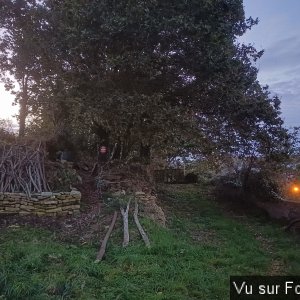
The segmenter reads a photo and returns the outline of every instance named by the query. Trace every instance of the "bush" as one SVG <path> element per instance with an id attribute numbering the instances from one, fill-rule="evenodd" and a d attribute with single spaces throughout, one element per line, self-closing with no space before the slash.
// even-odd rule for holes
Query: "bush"
<path id="1" fill-rule="evenodd" d="M 49 162 L 46 164 L 46 168 L 47 180 L 49 184 L 52 191 L 69 191 L 71 186 L 74 186 L 80 183 L 80 178 L 77 173 L 76 170 L 69 166 L 68 163 L 59 163 Z"/>
<path id="2" fill-rule="evenodd" d="M 215 189 L 217 198 L 222 200 L 235 201 L 276 201 L 280 193 L 280 189 L 278 184 L 274 178 L 270 174 L 260 171 L 252 171 L 248 176 L 247 181 L 243 183 L 243 179 L 245 175 L 242 171 L 241 174 L 232 174 L 225 176 L 219 177 L 215 182 Z"/>
<path id="3" fill-rule="evenodd" d="M 279 186 L 275 179 L 270 174 L 263 172 L 256 172 L 254 173 L 250 173 L 246 186 L 244 187 L 245 193 L 250 193 L 254 195 L 255 200 L 264 201 L 275 201 L 277 200 L 277 196 L 275 196 L 280 194 L 280 191 Z"/>
<path id="4" fill-rule="evenodd" d="M 197 174 L 193 173 L 189 173 L 185 176 L 184 180 L 185 178 L 185 183 L 196 183 L 198 182 L 198 178 Z"/>
<path id="5" fill-rule="evenodd" d="M 233 201 L 235 202 L 244 200 L 243 191 L 241 183 L 239 179 L 236 175 L 237 174 L 229 174 L 231 175 L 222 176 L 218 177 L 213 180 L 213 183 L 215 187 L 215 194 L 217 198 L 218 199 L 226 201 Z"/>

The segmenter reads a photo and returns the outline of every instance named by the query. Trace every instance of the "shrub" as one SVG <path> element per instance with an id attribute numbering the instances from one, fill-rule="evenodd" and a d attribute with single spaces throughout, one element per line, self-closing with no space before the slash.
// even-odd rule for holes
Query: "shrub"
<path id="1" fill-rule="evenodd" d="M 256 170 L 251 172 L 247 176 L 247 182 L 243 181 L 243 171 L 239 174 L 235 173 L 220 177 L 215 181 L 215 193 L 218 199 L 230 201 L 241 201 L 239 202 L 248 201 L 246 202 L 255 201 L 275 201 L 279 198 L 280 190 L 279 185 L 274 177 L 266 172 Z"/>

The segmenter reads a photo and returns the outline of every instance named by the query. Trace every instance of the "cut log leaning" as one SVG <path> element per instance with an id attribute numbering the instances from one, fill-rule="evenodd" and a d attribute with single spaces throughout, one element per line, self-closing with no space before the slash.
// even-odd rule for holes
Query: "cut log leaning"
<path id="1" fill-rule="evenodd" d="M 123 243 L 123 247 L 127 247 L 129 243 L 129 236 L 128 219 L 128 215 L 130 203 L 130 200 L 129 200 L 126 207 L 126 209 L 125 211 L 123 207 L 120 207 L 120 209 L 123 219 L 123 228 L 124 236 Z"/>
<path id="2" fill-rule="evenodd" d="M 106 249 L 107 243 L 113 229 L 116 221 L 117 220 L 118 212 L 116 211 L 115 210 L 114 215 L 112 221 L 106 234 L 104 240 L 103 240 L 99 251 L 96 258 L 95 263 L 101 261 L 104 256 Z"/>
<path id="3" fill-rule="evenodd" d="M 138 229 L 147 248 L 150 248 L 150 242 L 148 237 L 142 226 L 139 221 L 138 216 L 138 203 L 136 199 L 135 201 L 135 205 L 134 216 L 134 220 Z"/>

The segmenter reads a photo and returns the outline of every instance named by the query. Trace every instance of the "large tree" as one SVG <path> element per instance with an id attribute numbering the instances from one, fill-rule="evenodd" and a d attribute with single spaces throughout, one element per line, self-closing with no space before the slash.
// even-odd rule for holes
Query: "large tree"
<path id="1" fill-rule="evenodd" d="M 45 14 L 45 6 L 39 1 L 32 0 L 26 1 L 18 0 L 14 1 L 8 0 L 0 0 L 0 7 L 0 73 L 2 81 L 5 83 L 7 89 L 16 95 L 15 101 L 19 105 L 20 109 L 18 117 L 19 119 L 19 137 L 25 136 L 25 125 L 27 116 L 30 114 L 32 106 L 35 104 L 40 93 L 40 85 L 51 73 L 51 68 L 49 60 L 48 41 L 49 37 Z"/>
<path id="2" fill-rule="evenodd" d="M 30 22 L 39 32 L 42 23 L 48 35 L 46 44 L 49 51 L 43 52 L 44 58 L 40 60 L 42 67 L 52 56 L 55 63 L 56 76 L 52 76 L 41 92 L 42 96 L 35 103 L 42 120 L 54 109 L 56 113 L 74 135 L 89 136 L 95 134 L 103 138 L 109 138 L 111 144 L 118 145 L 119 155 L 124 157 L 139 152 L 144 155 L 149 155 L 150 148 L 166 152 L 195 149 L 199 151 L 232 151 L 232 147 L 244 142 L 258 142 L 255 151 L 266 152 L 274 146 L 273 140 L 286 139 L 286 132 L 283 128 L 277 98 L 271 98 L 267 90 L 261 86 L 257 80 L 257 69 L 252 65 L 262 54 L 249 45 L 239 45 L 236 39 L 258 22 L 251 18 L 245 19 L 242 0 L 145 1 L 99 0 L 92 1 L 74 0 L 46 0 L 38 5 L 45 10 L 40 23 Z M 43 71 L 42 78 L 46 78 L 47 72 Z M 8 1 L 14 6 L 18 1 Z M 14 49 L 16 55 L 21 49 Z"/>

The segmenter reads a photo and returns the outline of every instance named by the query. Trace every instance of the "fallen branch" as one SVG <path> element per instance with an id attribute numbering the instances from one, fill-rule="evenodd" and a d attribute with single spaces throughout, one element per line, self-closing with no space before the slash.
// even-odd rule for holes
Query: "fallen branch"
<path id="1" fill-rule="evenodd" d="M 125 211 L 123 207 L 120 207 L 120 209 L 123 219 L 123 228 L 124 236 L 123 243 L 123 247 L 127 247 L 129 243 L 129 235 L 128 220 L 128 216 L 129 208 L 131 200 L 129 200 L 126 207 L 126 209 Z"/>
<path id="2" fill-rule="evenodd" d="M 284 231 L 289 231 L 295 224 L 300 223 L 300 219 L 296 219 L 292 221 L 284 228 L 286 230 Z"/>
<path id="3" fill-rule="evenodd" d="M 105 254 L 107 243 L 110 236 L 114 227 L 115 223 L 117 219 L 118 214 L 116 210 L 114 213 L 114 215 L 112 221 L 106 234 L 104 240 L 103 240 L 99 251 L 96 258 L 95 263 L 96 263 L 100 262 Z"/>
<path id="4" fill-rule="evenodd" d="M 98 162 L 94 163 L 92 170 L 90 173 L 91 176 L 93 176 L 97 167 L 98 167 L 98 163 L 96 163 Z"/>
<path id="5" fill-rule="evenodd" d="M 136 199 L 135 201 L 135 205 L 134 216 L 134 220 L 138 229 L 147 248 L 150 248 L 150 242 L 148 237 L 142 226 L 139 221 L 138 216 L 138 203 Z"/>

